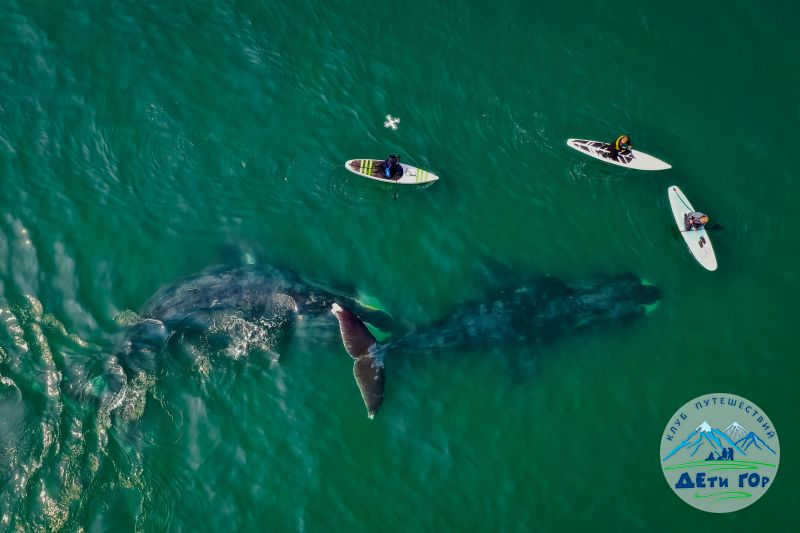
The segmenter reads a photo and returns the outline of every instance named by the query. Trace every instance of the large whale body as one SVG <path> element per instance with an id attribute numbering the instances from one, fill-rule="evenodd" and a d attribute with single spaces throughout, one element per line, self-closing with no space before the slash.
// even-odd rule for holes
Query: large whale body
<path id="1" fill-rule="evenodd" d="M 362 306 L 358 301 L 344 293 L 303 279 L 289 271 L 272 267 L 254 268 L 219 267 L 191 276 L 171 285 L 163 287 L 146 302 L 139 312 L 137 322 L 129 328 L 116 353 L 107 361 L 105 370 L 107 389 L 100 402 L 109 412 L 119 407 L 132 391 L 131 384 L 159 373 L 163 351 L 170 339 L 197 332 L 211 332 L 218 348 L 246 336 L 244 345 L 274 352 L 282 339 L 292 328 L 302 324 L 315 324 L 315 319 L 323 319 L 321 325 L 331 327 L 336 324 L 328 312 L 334 302 L 341 303 L 378 328 L 391 328 L 391 317 L 384 312 Z M 254 335 L 258 333 L 256 342 L 249 342 Z"/>
<path id="2" fill-rule="evenodd" d="M 224 343 L 233 332 L 226 324 L 258 324 L 259 331 L 267 333 L 260 339 L 262 349 L 271 350 L 293 328 L 316 321 L 324 327 L 335 325 L 328 310 L 338 319 L 340 334 L 346 350 L 354 360 L 353 372 L 370 418 L 378 411 L 383 401 L 385 381 L 383 362 L 383 353 L 424 352 L 547 342 L 583 330 L 628 322 L 645 314 L 646 306 L 658 301 L 659 291 L 632 276 L 620 276 L 593 283 L 571 285 L 550 277 L 538 277 L 513 286 L 500 287 L 484 297 L 461 305 L 439 321 L 416 329 L 384 344 L 376 341 L 365 322 L 384 330 L 391 329 L 391 319 L 387 314 L 364 306 L 346 293 L 304 280 L 292 273 L 276 268 L 220 268 L 197 274 L 160 290 L 143 305 L 137 323 L 130 327 L 116 354 L 106 364 L 108 387 L 102 401 L 106 409 L 112 411 L 122 404 L 133 384 L 142 377 L 158 374 L 163 350 L 172 337 L 209 330 Z"/>
<path id="3" fill-rule="evenodd" d="M 501 287 L 479 299 L 462 304 L 442 319 L 422 329 L 413 331 L 397 340 L 382 345 L 378 343 L 356 314 L 336 304 L 332 306 L 332 313 L 338 318 L 345 348 L 355 361 L 354 373 L 371 418 L 379 409 L 383 398 L 384 382 L 382 359 L 385 352 L 422 352 L 429 353 L 439 351 L 547 343 L 576 332 L 626 323 L 644 315 L 648 307 L 659 300 L 659 290 L 630 275 L 610 277 L 596 283 L 568 284 L 555 278 L 544 276 L 533 278 L 521 284 Z"/>
<path id="4" fill-rule="evenodd" d="M 644 315 L 648 306 L 657 302 L 660 292 L 655 286 L 644 284 L 631 274 L 604 278 L 597 282 L 568 284 L 559 279 L 547 276 L 535 277 L 518 284 L 502 286 L 478 299 L 460 305 L 444 318 L 398 342 L 400 349 L 415 350 L 455 349 L 479 346 L 496 346 L 517 343 L 544 343 L 568 336 L 575 332 L 626 323 Z"/>

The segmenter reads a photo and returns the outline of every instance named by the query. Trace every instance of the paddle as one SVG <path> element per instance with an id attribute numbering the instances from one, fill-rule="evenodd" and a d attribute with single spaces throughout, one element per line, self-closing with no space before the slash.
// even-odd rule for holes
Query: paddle
<path id="1" fill-rule="evenodd" d="M 705 226 L 701 229 L 710 230 L 723 230 L 724 226 L 718 223 L 716 223 L 712 226 Z M 678 230 L 682 233 L 685 233 L 695 231 L 697 231 L 693 229 L 689 229 L 691 230 Z"/>
<path id="2" fill-rule="evenodd" d="M 398 196 L 398 182 L 401 177 L 398 177 L 394 179 L 395 184 L 393 201 L 396 201 Z M 399 154 L 396 158 L 397 164 L 399 164 L 400 158 Z M 390 159 L 393 155 L 394 154 L 390 154 Z"/>

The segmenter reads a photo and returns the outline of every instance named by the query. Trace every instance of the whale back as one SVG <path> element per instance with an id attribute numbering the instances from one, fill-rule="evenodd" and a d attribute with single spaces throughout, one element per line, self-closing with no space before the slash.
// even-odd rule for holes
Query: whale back
<path id="1" fill-rule="evenodd" d="M 429 351 L 435 349 L 451 349 L 520 344 L 548 343 L 577 331 L 608 326 L 617 323 L 626 323 L 644 315 L 647 306 L 658 300 L 659 292 L 655 287 L 644 284 L 637 278 L 629 275 L 608 277 L 597 282 L 568 284 L 556 278 L 545 276 L 532 278 L 518 285 L 501 287 L 490 292 L 482 298 L 466 302 L 454 309 L 448 316 L 398 341 L 402 348 L 414 351 Z"/>

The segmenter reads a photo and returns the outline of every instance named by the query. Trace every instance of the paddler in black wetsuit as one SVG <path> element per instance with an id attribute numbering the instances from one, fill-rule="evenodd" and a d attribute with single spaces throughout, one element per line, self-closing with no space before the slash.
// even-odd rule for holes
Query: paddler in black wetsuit
<path id="1" fill-rule="evenodd" d="M 623 134 L 619 136 L 614 142 L 609 145 L 610 156 L 612 160 L 617 160 L 618 155 L 626 155 L 630 154 L 632 148 L 632 144 L 628 135 L 627 134 Z"/>
<path id="2" fill-rule="evenodd" d="M 398 180 L 403 176 L 403 169 L 399 162 L 400 157 L 393 154 L 390 154 L 388 158 L 383 162 L 382 169 L 382 175 L 385 179 Z"/>

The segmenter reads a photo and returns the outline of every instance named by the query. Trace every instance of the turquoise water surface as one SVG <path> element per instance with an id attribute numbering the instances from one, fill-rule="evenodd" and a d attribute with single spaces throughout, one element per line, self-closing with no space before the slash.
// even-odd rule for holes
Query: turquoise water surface
<path id="1" fill-rule="evenodd" d="M 487 1 L 313 2 L 264 1 L 65 2 L 0 0 L 0 319 L 0 530 L 16 531 L 573 530 L 795 530 L 799 523 L 790 506 L 798 500 L 798 354 L 795 337 L 800 186 L 794 148 L 800 123 L 800 13 L 795 2 L 635 3 Z M 536 343 L 386 355 L 386 400 L 375 420 L 367 420 L 337 328 L 292 335 L 274 351 L 261 349 L 268 326 L 241 326 L 238 350 L 202 346 L 190 355 L 168 344 L 159 370 L 142 377 L 119 410 L 108 414 L 95 401 L 108 387 L 104 370 L 145 302 L 160 288 L 216 264 L 275 265 L 381 305 L 403 329 L 423 329 L 468 300 L 481 298 L 499 278 L 511 284 L 540 275 L 583 284 L 625 272 L 660 288 L 661 301 L 646 317 Z M 673 411 L 695 396 L 726 391 L 747 397 L 770 413 L 784 451 L 775 485 L 753 506 L 728 516 L 702 513 L 681 502 L 665 483 L 658 457 L 662 431 Z M 672 219 L 666 192 L 673 183 L 725 230 L 711 234 L 720 268 L 706 272 L 691 257 Z M 673 169 L 651 173 L 622 169 L 590 159 L 564 145 L 568 137 L 609 140 L 628 131 L 637 148 L 672 163 Z M 342 166 L 347 158 L 384 157 L 391 152 L 442 177 L 433 186 L 401 189 L 356 177 Z M 401 118 L 397 132 L 382 127 L 386 113 Z"/>

